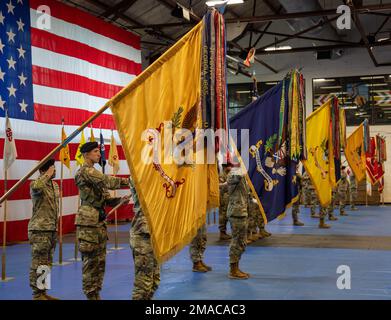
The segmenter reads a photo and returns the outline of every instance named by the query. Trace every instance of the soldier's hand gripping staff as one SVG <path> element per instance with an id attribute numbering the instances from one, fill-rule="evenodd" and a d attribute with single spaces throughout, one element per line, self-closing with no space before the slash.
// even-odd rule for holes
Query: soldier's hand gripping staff
<path id="1" fill-rule="evenodd" d="M 106 175 L 94 168 L 94 164 L 99 163 L 100 157 L 100 150 L 97 142 L 87 142 L 80 149 L 85 161 L 83 165 L 76 173 L 75 180 L 80 193 L 81 204 L 78 210 L 75 222 L 77 229 L 77 236 L 79 243 L 79 250 L 82 256 L 83 266 L 82 270 L 83 292 L 89 300 L 99 300 L 103 282 L 105 267 L 107 235 L 105 206 L 109 206 L 114 207 L 121 202 L 121 198 L 112 198 L 108 191 L 129 186 L 129 179 Z"/>
<path id="2" fill-rule="evenodd" d="M 246 242 L 248 218 L 248 195 L 249 191 L 245 177 L 240 168 L 236 168 L 231 170 L 227 178 L 229 202 L 228 201 L 227 215 L 231 225 L 232 235 L 229 254 L 230 258 L 230 268 L 229 277 L 235 279 L 249 279 L 249 274 L 241 271 L 239 268 L 239 262 L 242 254 L 245 250 L 246 246 Z"/>
<path id="3" fill-rule="evenodd" d="M 34 300 L 59 300 L 48 295 L 43 283 L 39 284 L 37 281 L 39 277 L 37 273 L 39 267 L 43 267 L 52 268 L 53 256 L 57 240 L 57 227 L 59 208 L 59 189 L 58 184 L 54 181 L 55 173 L 54 159 L 50 159 L 39 168 L 40 174 L 38 178 L 30 183 L 30 192 L 33 205 L 33 213 L 28 225 L 28 236 L 31 247 L 31 252 L 32 258 L 29 278 Z"/>

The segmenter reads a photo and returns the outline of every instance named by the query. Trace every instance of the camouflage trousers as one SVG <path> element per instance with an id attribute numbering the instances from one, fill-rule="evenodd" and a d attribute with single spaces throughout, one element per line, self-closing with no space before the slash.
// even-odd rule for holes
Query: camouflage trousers
<path id="1" fill-rule="evenodd" d="M 130 246 L 132 250 L 135 270 L 135 275 L 134 286 L 132 296 L 132 300 L 151 300 L 160 283 L 160 267 L 154 255 L 151 240 L 149 234 L 133 234 L 131 229 L 130 234 Z"/>
<path id="2" fill-rule="evenodd" d="M 257 223 L 258 215 L 260 215 L 260 214 L 259 210 L 250 210 L 249 212 L 248 221 L 247 234 L 256 234 L 257 232 Z"/>
<path id="3" fill-rule="evenodd" d="M 315 215 L 316 213 L 316 208 L 319 202 L 316 194 L 315 190 L 312 190 L 308 196 L 310 200 L 310 202 L 308 204 L 310 208 L 310 211 L 311 215 Z"/>
<path id="4" fill-rule="evenodd" d="M 346 204 L 347 200 L 347 190 L 339 190 L 337 196 L 336 200 L 339 205 L 340 209 L 340 213 L 344 213 L 345 211 Z"/>
<path id="5" fill-rule="evenodd" d="M 337 194 L 335 190 L 332 190 L 332 193 L 330 205 L 328 206 L 327 211 L 329 216 L 333 215 L 334 213 L 335 206 L 337 202 Z"/>
<path id="6" fill-rule="evenodd" d="M 319 214 L 320 218 L 325 218 L 327 216 L 328 212 L 328 209 L 329 208 L 325 207 L 320 206 L 320 212 Z"/>
<path id="7" fill-rule="evenodd" d="M 299 201 L 296 201 L 292 206 L 292 217 L 293 221 L 298 221 L 298 215 L 300 211 L 300 206 Z"/>
<path id="8" fill-rule="evenodd" d="M 227 228 L 227 224 L 228 220 L 227 215 L 227 209 L 228 203 L 222 203 L 219 208 L 219 228 L 220 232 L 226 232 Z"/>
<path id="9" fill-rule="evenodd" d="M 258 214 L 256 220 L 256 227 L 258 227 L 259 231 L 264 230 L 265 228 L 265 223 L 264 218 L 262 214 Z"/>
<path id="10" fill-rule="evenodd" d="M 248 221 L 246 217 L 230 217 L 229 220 L 231 226 L 232 232 L 232 237 L 230 245 L 229 252 L 230 263 L 236 263 L 240 261 L 241 256 L 245 250 L 246 246 Z"/>
<path id="11" fill-rule="evenodd" d="M 199 230 L 198 228 L 197 234 L 192 241 L 189 248 L 190 257 L 193 263 L 195 263 L 203 260 L 204 254 L 204 253 L 206 249 L 207 240 L 206 225 L 203 225 Z"/>
<path id="12" fill-rule="evenodd" d="M 83 291 L 86 296 L 92 293 L 99 293 L 102 288 L 105 270 L 106 256 L 107 229 L 105 224 L 102 224 L 97 227 L 77 226 L 77 236 L 79 243 L 79 250 L 81 254 L 83 266 L 82 267 L 82 277 Z"/>
<path id="13" fill-rule="evenodd" d="M 53 261 L 53 257 L 57 240 L 57 232 L 53 231 L 30 231 L 28 234 L 29 242 L 31 246 L 31 257 L 32 257 L 30 269 L 29 278 L 30 286 L 33 292 L 33 296 L 47 291 L 37 288 L 37 279 L 39 275 L 37 274 L 37 270 L 39 266 L 47 266 L 51 269 Z"/>

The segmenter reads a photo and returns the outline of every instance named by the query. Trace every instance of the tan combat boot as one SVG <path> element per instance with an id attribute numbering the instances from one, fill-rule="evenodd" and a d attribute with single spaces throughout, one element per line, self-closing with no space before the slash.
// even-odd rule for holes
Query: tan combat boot
<path id="1" fill-rule="evenodd" d="M 229 240 L 233 237 L 225 232 L 220 232 L 220 237 L 218 238 L 222 241 L 223 241 Z"/>
<path id="2" fill-rule="evenodd" d="M 304 226 L 304 223 L 298 220 L 294 220 L 293 223 L 294 226 Z"/>
<path id="3" fill-rule="evenodd" d="M 331 227 L 331 226 L 327 224 L 324 222 L 324 218 L 320 218 L 319 227 L 319 228 L 323 229 L 327 229 Z"/>
<path id="4" fill-rule="evenodd" d="M 33 296 L 33 300 L 49 300 L 45 294 L 44 292 L 42 293 L 34 294 Z"/>
<path id="5" fill-rule="evenodd" d="M 332 214 L 329 214 L 329 221 L 335 221 L 339 219 Z"/>
<path id="6" fill-rule="evenodd" d="M 249 278 L 249 274 L 242 272 L 239 268 L 239 263 L 231 263 L 230 265 L 230 269 L 229 278 L 234 279 L 247 279 Z"/>
<path id="7" fill-rule="evenodd" d="M 212 267 L 211 267 L 207 265 L 202 261 L 200 261 L 203 266 L 203 267 L 207 269 L 207 271 L 212 271 Z"/>
<path id="8" fill-rule="evenodd" d="M 208 269 L 203 265 L 201 261 L 199 261 L 194 263 L 193 262 L 193 267 L 192 271 L 195 272 L 199 272 L 203 273 L 208 272 Z"/>
<path id="9" fill-rule="evenodd" d="M 61 299 L 48 295 L 47 293 L 43 294 L 46 296 L 47 300 L 59 300 Z"/>
<path id="10" fill-rule="evenodd" d="M 247 235 L 246 240 L 246 244 L 248 245 L 252 243 L 253 241 L 251 235 Z"/>
<path id="11" fill-rule="evenodd" d="M 268 232 L 264 229 L 261 229 L 259 233 L 264 237 L 270 237 L 272 234 Z"/>
<path id="12" fill-rule="evenodd" d="M 252 241 L 256 241 L 260 238 L 259 237 L 257 233 L 253 233 L 255 234 L 252 234 L 251 239 Z"/>

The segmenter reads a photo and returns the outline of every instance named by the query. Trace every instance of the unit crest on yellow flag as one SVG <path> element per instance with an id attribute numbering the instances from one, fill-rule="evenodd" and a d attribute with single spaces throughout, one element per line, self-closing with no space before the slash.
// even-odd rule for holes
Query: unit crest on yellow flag
<path id="1" fill-rule="evenodd" d="M 68 144 L 60 150 L 59 159 L 69 170 L 70 168 L 70 157 L 69 146 Z M 62 142 L 67 139 L 66 133 L 65 132 L 64 127 L 62 127 Z"/>
<path id="2" fill-rule="evenodd" d="M 357 182 L 363 181 L 366 177 L 366 159 L 364 147 L 364 126 L 362 123 L 347 139 L 347 145 L 345 149 L 345 156 L 355 176 Z"/>
<path id="3" fill-rule="evenodd" d="M 148 221 L 155 256 L 159 262 L 166 260 L 188 244 L 201 226 L 205 224 L 207 210 L 218 205 L 219 190 L 217 168 L 217 164 L 187 164 L 181 165 L 171 161 L 171 156 L 164 160 L 164 154 L 169 148 L 169 142 L 164 139 L 165 134 L 174 136 L 184 129 L 188 129 L 193 135 L 196 128 L 202 128 L 202 122 L 200 106 L 201 76 L 201 44 L 203 24 L 200 23 L 195 27 L 113 99 L 112 111 L 121 140 L 132 179 L 135 185 L 142 209 Z M 154 149 L 157 145 L 163 148 L 158 150 L 159 160 L 154 157 Z M 182 140 L 182 135 L 178 135 L 178 139 Z M 168 126 L 167 121 L 173 121 Z"/>
<path id="4" fill-rule="evenodd" d="M 117 174 L 120 168 L 119 163 L 119 159 L 117 147 L 115 139 L 113 133 L 112 133 L 111 137 L 111 141 L 109 155 L 108 161 L 109 165 L 113 167 L 113 171 L 114 175 Z"/>
<path id="5" fill-rule="evenodd" d="M 333 153 L 332 134 L 330 129 L 331 113 L 331 106 L 332 100 L 329 100 L 309 116 L 306 120 L 306 132 L 307 160 L 303 161 L 304 166 L 310 177 L 315 188 L 320 204 L 324 207 L 328 206 L 331 201 L 331 192 L 332 188 L 335 184 L 335 170 Z"/>

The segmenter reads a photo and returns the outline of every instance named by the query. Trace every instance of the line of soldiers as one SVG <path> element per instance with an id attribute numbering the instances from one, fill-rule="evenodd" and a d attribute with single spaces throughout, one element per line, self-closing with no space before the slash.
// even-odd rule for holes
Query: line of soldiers
<path id="1" fill-rule="evenodd" d="M 341 166 L 341 177 L 336 187 L 332 191 L 332 200 L 330 204 L 327 208 L 320 206 L 318 198 L 316 194 L 315 189 L 307 172 L 305 172 L 302 176 L 297 172 L 297 181 L 299 189 L 299 200 L 295 202 L 292 208 L 293 225 L 304 225 L 298 219 L 300 200 L 302 198 L 306 207 L 310 206 L 311 218 L 319 218 L 319 228 L 330 228 L 330 225 L 325 223 L 325 218 L 328 216 L 329 221 L 335 221 L 339 219 L 334 214 L 334 210 L 337 205 L 339 206 L 340 215 L 344 216 L 348 215 L 345 210 L 348 199 L 348 192 L 349 194 L 349 199 L 351 210 L 357 210 L 357 209 L 354 203 L 357 196 L 357 184 L 354 175 L 348 176 L 346 170 L 346 166 Z M 316 212 L 316 207 L 318 204 L 320 208 L 318 215 Z"/>
<path id="2" fill-rule="evenodd" d="M 147 300 L 152 298 L 160 283 L 160 267 L 153 253 L 150 233 L 146 219 L 142 211 L 132 179 L 106 175 L 94 168 L 94 164 L 99 163 L 100 157 L 100 150 L 97 142 L 87 142 L 80 149 L 85 162 L 75 175 L 75 181 L 79 190 L 81 201 L 75 221 L 77 228 L 77 236 L 83 264 L 82 271 L 83 292 L 89 300 L 99 300 L 105 271 L 107 234 L 105 206 L 113 207 L 120 203 L 127 203 L 131 197 L 127 196 L 122 198 L 112 197 L 108 191 L 130 186 L 135 214 L 130 231 L 130 246 L 133 253 L 135 276 L 132 298 Z M 272 235 L 265 230 L 264 221 L 241 168 L 234 168 L 228 163 L 220 176 L 221 205 L 219 209 L 220 241 L 230 240 L 229 256 L 230 264 L 229 277 L 233 279 L 249 279 L 249 274 L 239 270 L 239 261 L 248 243 Z M 54 180 L 56 173 L 53 158 L 41 166 L 39 177 L 30 183 L 30 191 L 33 204 L 33 212 L 28 227 L 28 233 L 31 249 L 30 285 L 33 290 L 33 300 L 58 300 L 47 294 L 46 289 L 38 285 L 39 266 L 46 266 L 51 268 L 57 239 L 57 230 L 59 207 L 59 187 Z M 328 214 L 330 220 L 336 220 L 333 214 L 334 203 L 328 208 L 322 208 L 318 217 L 315 212 L 316 199 L 314 190 L 305 172 L 300 182 L 300 192 L 304 194 L 305 202 L 311 206 L 311 216 L 320 218 L 319 228 L 328 228 L 323 219 Z M 202 261 L 206 246 L 206 226 L 202 226 L 190 245 L 190 254 L 195 272 L 207 272 L 213 269 Z M 340 214 L 345 215 L 346 192 L 348 187 L 346 174 L 343 167 L 341 180 L 338 186 L 338 199 L 340 203 Z M 356 180 L 351 178 L 350 193 L 352 209 L 356 209 L 352 201 L 357 193 L 357 186 L 352 183 Z M 303 225 L 298 219 L 298 203 L 292 213 L 294 225 Z M 227 221 L 231 224 L 232 236 L 227 234 Z"/>
<path id="3" fill-rule="evenodd" d="M 113 207 L 121 203 L 126 204 L 131 197 L 127 196 L 122 198 L 112 197 L 108 191 L 125 187 L 129 187 L 133 197 L 135 214 L 130 232 L 130 245 L 132 249 L 135 268 L 135 279 L 132 299 L 151 299 L 160 282 L 160 267 L 153 253 L 148 226 L 140 206 L 133 182 L 130 178 L 113 177 L 102 173 L 93 167 L 99 161 L 101 156 L 99 147 L 97 142 L 87 142 L 80 149 L 84 159 L 84 165 L 76 172 L 75 181 L 79 190 L 81 201 L 75 221 L 77 228 L 76 236 L 78 241 L 83 263 L 82 276 L 83 291 L 88 300 L 100 300 L 100 292 L 102 288 L 105 269 L 107 233 L 105 206 Z M 45 287 L 38 284 L 39 266 L 52 267 L 53 256 L 57 240 L 57 228 L 59 208 L 59 186 L 54 180 L 56 172 L 53 158 L 41 165 L 39 177 L 30 183 L 30 192 L 33 204 L 33 212 L 28 227 L 28 232 L 32 258 L 30 270 L 30 287 L 32 288 L 34 300 L 59 300 L 47 294 Z"/>

